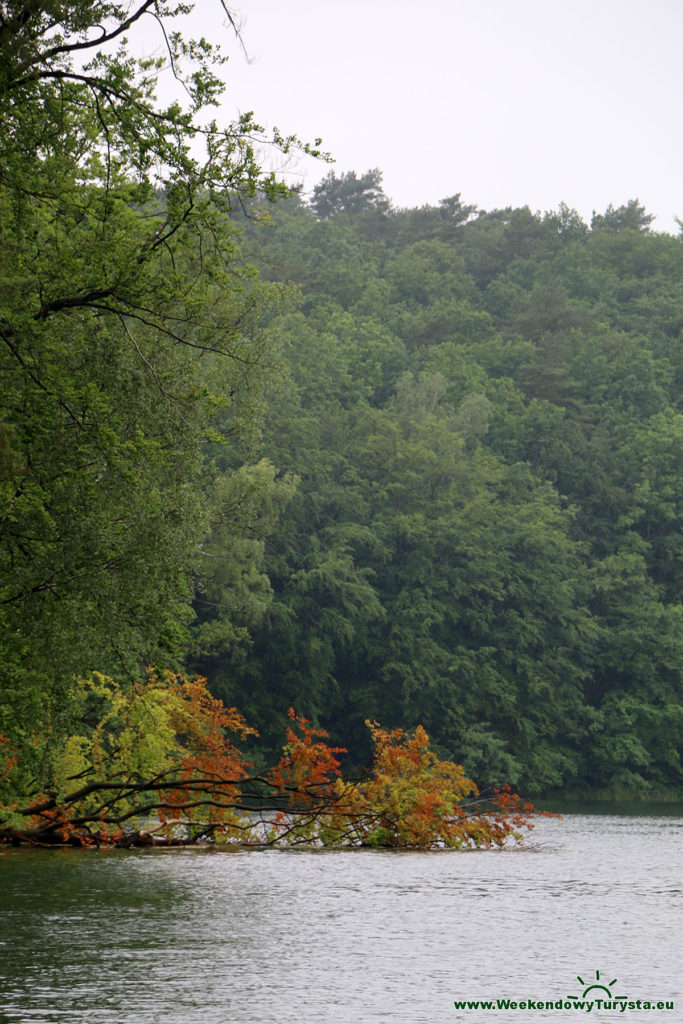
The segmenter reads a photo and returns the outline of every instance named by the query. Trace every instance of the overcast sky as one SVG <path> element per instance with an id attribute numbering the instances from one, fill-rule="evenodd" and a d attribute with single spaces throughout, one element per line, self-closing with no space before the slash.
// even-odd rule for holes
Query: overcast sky
<path id="1" fill-rule="evenodd" d="M 418 206 L 460 192 L 464 200 L 485 209 L 510 205 L 547 210 L 564 201 L 589 220 L 592 213 L 637 197 L 657 219 L 653 227 L 661 231 L 677 231 L 673 216 L 683 217 L 682 45 L 683 41 L 683 0 L 420 0 L 236 0 L 232 6 L 242 22 L 244 41 L 252 61 L 247 63 L 220 23 L 220 12 L 204 0 L 200 10 L 205 30 L 213 40 L 225 31 L 226 51 L 232 55 L 224 74 L 228 85 L 225 114 L 253 109 L 262 123 L 311 139 L 319 135 L 336 159 L 335 172 L 381 168 L 386 192 L 396 206 Z M 325 165 L 301 166 L 307 190 L 328 172 Z"/>

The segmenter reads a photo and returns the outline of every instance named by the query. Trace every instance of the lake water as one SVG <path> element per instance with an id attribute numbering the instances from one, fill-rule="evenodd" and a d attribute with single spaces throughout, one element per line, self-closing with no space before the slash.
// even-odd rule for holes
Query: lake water
<path id="1" fill-rule="evenodd" d="M 145 850 L 137 852 L 35 851 L 0 849 L 0 1021 L 25 1024 L 161 1024 L 371 1024 L 388 1021 L 416 1024 L 572 1021 L 683 1022 L 683 816 L 570 815 L 561 820 L 541 819 L 523 849 L 473 852 L 289 851 Z M 562 1009 L 456 1010 L 454 1000 L 566 1001 L 601 983 L 592 996 L 675 1002 L 675 1009 Z"/>

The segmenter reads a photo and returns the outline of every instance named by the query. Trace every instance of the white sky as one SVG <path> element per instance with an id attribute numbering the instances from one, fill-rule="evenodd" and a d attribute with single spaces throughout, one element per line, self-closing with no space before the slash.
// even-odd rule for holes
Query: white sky
<path id="1" fill-rule="evenodd" d="M 556 208 L 563 200 L 590 221 L 591 212 L 638 198 L 656 218 L 656 230 L 677 232 L 673 215 L 683 216 L 682 46 L 683 42 L 683 0 L 406 0 L 237 0 L 231 5 L 242 23 L 244 41 L 253 63 L 248 64 L 223 24 L 219 3 L 201 0 L 200 15 L 207 38 L 225 37 L 227 94 L 224 113 L 253 110 L 262 124 L 312 140 L 318 135 L 336 159 L 335 173 L 381 168 L 386 192 L 397 206 L 419 206 L 461 191 L 463 200 L 485 208 L 528 205 L 535 210 Z M 325 165 L 305 163 L 298 169 L 308 190 L 329 171 Z"/>

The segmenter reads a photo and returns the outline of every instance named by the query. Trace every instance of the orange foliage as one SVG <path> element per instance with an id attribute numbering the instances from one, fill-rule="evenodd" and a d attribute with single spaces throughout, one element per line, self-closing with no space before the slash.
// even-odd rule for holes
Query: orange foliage
<path id="1" fill-rule="evenodd" d="M 239 782 L 247 776 L 247 769 L 251 767 L 227 734 L 237 735 L 241 739 L 258 735 L 258 731 L 247 725 L 244 718 L 235 707 L 227 707 L 208 691 L 206 678 L 199 676 L 190 679 L 166 670 L 161 681 L 173 698 L 170 719 L 183 752 L 179 759 L 176 787 L 159 793 L 165 807 L 159 810 L 160 821 L 166 819 L 166 810 L 175 815 L 189 805 L 200 791 L 204 797 L 199 806 L 209 811 L 208 817 L 202 810 L 202 818 L 218 821 L 224 816 L 219 811 L 232 811 L 232 807 L 219 807 L 220 803 L 239 802 L 240 796 Z M 148 688 L 159 688 L 160 679 L 153 670 L 148 670 Z M 215 806 L 206 800 L 209 796 L 215 798 Z"/>
<path id="2" fill-rule="evenodd" d="M 126 691 L 110 678 L 97 674 L 76 684 L 73 698 L 99 710 L 96 724 L 83 722 L 60 744 L 48 744 L 46 751 L 52 757 L 42 793 L 29 778 L 23 792 L 0 794 L 0 839 L 72 843 L 85 846 L 127 844 L 154 830 L 154 817 L 166 827 L 166 841 L 210 835 L 219 827 L 229 831 L 240 826 L 241 785 L 251 766 L 232 740 L 257 735 L 235 708 L 227 707 L 209 692 L 205 678 L 188 679 L 173 672 L 158 673 L 149 669 L 145 681 Z M 0 782 L 7 780 L 17 760 L 3 736 L 0 747 Z M 180 828 L 180 832 L 169 824 L 170 816 Z"/>
<path id="3" fill-rule="evenodd" d="M 9 783 L 14 769 L 19 765 L 19 755 L 8 737 L 0 732 L 0 785 L 4 783 Z"/>
<path id="4" fill-rule="evenodd" d="M 287 741 L 278 764 L 269 773 L 267 781 L 282 793 L 287 792 L 295 796 L 297 802 L 309 806 L 312 802 L 331 797 L 336 780 L 341 776 L 340 762 L 335 755 L 346 752 L 345 748 L 328 746 L 326 741 L 329 735 L 326 731 L 311 727 L 307 719 L 300 717 L 290 708 L 288 714 L 291 721 L 295 723 L 299 734 L 291 727 L 287 727 Z"/>
<path id="5" fill-rule="evenodd" d="M 495 791 L 489 800 L 472 800 L 479 795 L 475 783 L 466 777 L 462 766 L 439 758 L 430 748 L 428 735 L 420 725 L 410 734 L 400 729 L 386 731 L 375 722 L 368 722 L 375 748 L 372 768 L 367 780 L 354 787 L 339 788 L 340 798 L 329 819 L 329 839 L 333 842 L 335 833 L 343 834 L 348 841 L 362 845 L 417 849 L 502 846 L 508 837 L 521 838 L 521 829 L 533 827 L 529 817 L 536 811 L 530 804 L 525 804 L 506 786 L 501 792 Z"/>
<path id="6" fill-rule="evenodd" d="M 499 846 L 531 825 L 532 808 L 505 786 L 484 802 L 460 765 L 440 758 L 431 750 L 427 734 L 420 725 L 411 734 L 399 729 L 383 730 L 377 722 L 368 722 L 375 750 L 372 767 L 361 782 L 343 781 L 339 757 L 346 749 L 329 745 L 327 733 L 290 709 L 285 745 L 277 765 L 265 775 L 254 775 L 234 741 L 258 735 L 234 707 L 227 707 L 209 692 L 205 679 L 149 669 L 145 681 L 127 691 L 101 674 L 80 682 L 77 694 L 87 707 L 99 706 L 100 721 L 69 737 L 52 764 L 52 781 L 38 797 L 35 785 L 28 779 L 29 800 L 11 789 L 21 775 L 21 761 L 5 737 L 0 735 L 0 840 L 69 843 L 85 846 L 164 842 L 182 844 L 206 839 L 273 844 L 311 843 L 341 846 L 374 846 L 418 849 Z"/>

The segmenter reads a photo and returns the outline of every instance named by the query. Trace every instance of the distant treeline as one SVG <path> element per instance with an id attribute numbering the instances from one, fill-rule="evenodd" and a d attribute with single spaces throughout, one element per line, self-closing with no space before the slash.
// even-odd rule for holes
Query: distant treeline
<path id="1" fill-rule="evenodd" d="M 559 789 L 643 793 L 681 790 L 683 718 L 682 500 L 683 241 L 651 230 L 651 218 L 636 200 L 594 216 L 589 228 L 571 208 L 540 214 L 527 208 L 481 211 L 455 196 L 419 209 L 393 210 L 381 189 L 381 173 L 327 175 L 308 202 L 295 196 L 272 207 L 265 227 L 255 207 L 239 217 L 245 251 L 267 282 L 293 282 L 301 292 L 298 304 L 274 323 L 283 368 L 268 381 L 258 468 L 239 469 L 239 449 L 212 448 L 213 467 L 228 489 L 239 474 L 252 474 L 250 517 L 237 543 L 227 520 L 212 536 L 212 567 L 198 587 L 187 667 L 206 673 L 215 692 L 241 708 L 274 748 L 289 704 L 324 727 L 360 761 L 367 756 L 364 719 L 410 728 L 422 722 L 443 755 L 455 758 L 481 783 L 509 781 L 532 795 Z"/>

